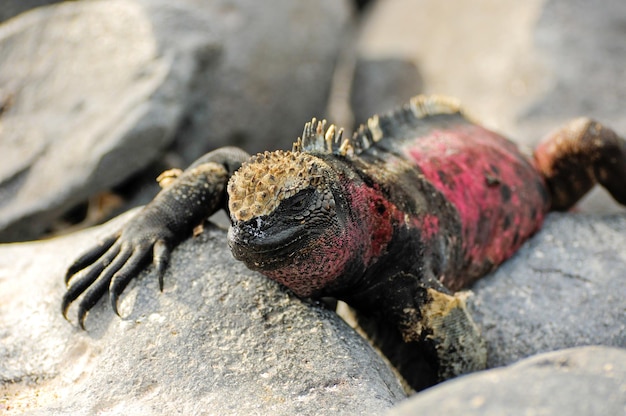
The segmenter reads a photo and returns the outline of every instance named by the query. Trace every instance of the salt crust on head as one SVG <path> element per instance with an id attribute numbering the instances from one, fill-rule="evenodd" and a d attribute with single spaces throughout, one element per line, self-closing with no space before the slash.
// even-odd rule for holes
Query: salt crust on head
<path id="1" fill-rule="evenodd" d="M 319 158 L 307 153 L 280 150 L 278 151 L 260 153 L 254 156 L 239 169 L 231 178 L 228 185 L 229 203 L 230 214 L 233 219 L 239 221 L 246 221 L 256 217 L 270 214 L 277 208 L 282 201 L 309 187 L 319 187 L 322 182 L 322 172 L 328 168 L 324 162 Z"/>

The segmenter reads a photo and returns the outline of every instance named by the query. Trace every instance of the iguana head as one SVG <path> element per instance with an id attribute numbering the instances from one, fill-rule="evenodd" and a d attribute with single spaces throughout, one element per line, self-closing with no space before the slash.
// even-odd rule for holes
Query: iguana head
<path id="1" fill-rule="evenodd" d="M 353 253 L 355 236 L 350 234 L 350 223 L 344 211 L 346 204 L 338 199 L 342 199 L 337 175 L 322 158 L 303 152 L 274 151 L 256 155 L 233 175 L 228 186 L 231 227 L 229 234 L 229 244 L 234 256 L 252 269 L 258 271 L 290 288 L 299 296 L 312 296 L 335 281 L 344 271 Z"/>

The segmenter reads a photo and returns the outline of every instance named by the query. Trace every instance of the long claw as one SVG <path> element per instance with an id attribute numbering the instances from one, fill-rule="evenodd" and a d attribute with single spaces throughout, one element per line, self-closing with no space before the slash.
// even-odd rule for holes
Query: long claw
<path id="1" fill-rule="evenodd" d="M 109 271 L 110 267 L 104 270 L 104 274 L 97 279 L 94 284 L 91 285 L 89 289 L 85 294 L 79 304 L 78 311 L 78 322 L 81 328 L 85 330 L 84 322 L 89 311 L 103 296 L 106 292 L 109 286 L 112 275 L 115 271 Z"/>
<path id="2" fill-rule="evenodd" d="M 84 330 L 84 321 L 88 312 L 103 296 L 109 286 L 113 276 L 121 269 L 132 254 L 132 249 L 128 246 L 124 245 L 121 249 L 115 251 L 115 256 L 112 262 L 104 269 L 102 273 L 95 282 L 85 294 L 79 306 L 79 310 L 78 314 L 80 327 Z"/>
<path id="3" fill-rule="evenodd" d="M 86 331 L 85 322 L 89 309 L 84 307 L 81 302 L 79 306 L 78 315 L 78 321 L 80 328 L 84 331 Z"/>
<path id="4" fill-rule="evenodd" d="M 159 287 L 161 292 L 163 291 L 164 283 L 164 276 L 168 263 L 169 265 L 170 252 L 169 248 L 167 244 L 164 240 L 158 240 L 154 246 L 153 253 L 154 263 L 156 271 L 158 277 Z"/>
<path id="5" fill-rule="evenodd" d="M 72 276 L 81 270 L 89 266 L 101 257 L 104 253 L 108 251 L 118 238 L 120 234 L 114 234 L 101 242 L 101 243 L 84 253 L 69 267 L 65 276 L 65 283 L 67 285 Z"/>
<path id="6" fill-rule="evenodd" d="M 145 260 L 147 254 L 150 251 L 146 248 L 144 249 L 140 249 L 133 252 L 129 259 L 113 276 L 109 284 L 109 296 L 111 305 L 114 312 L 119 316 L 118 307 L 118 300 L 119 296 L 124 290 L 128 284 L 136 274 Z"/>
<path id="7" fill-rule="evenodd" d="M 96 281 L 98 277 L 105 267 L 102 263 L 97 263 L 84 275 L 72 282 L 72 284 L 65 293 L 62 300 L 62 313 L 66 320 L 70 321 L 67 316 L 67 312 L 71 303 L 83 293 L 92 283 Z"/>
<path id="8" fill-rule="evenodd" d="M 119 245 L 112 245 L 101 259 L 94 264 L 84 275 L 74 280 L 67 290 L 63 297 L 62 304 L 62 311 L 63 315 L 67 320 L 67 311 L 71 303 L 81 295 L 86 289 L 99 280 L 100 274 L 107 269 L 107 267 L 118 254 L 120 250 Z"/>

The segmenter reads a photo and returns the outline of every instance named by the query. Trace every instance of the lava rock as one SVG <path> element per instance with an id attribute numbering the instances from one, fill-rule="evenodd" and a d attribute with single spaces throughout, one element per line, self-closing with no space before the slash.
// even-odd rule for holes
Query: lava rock
<path id="1" fill-rule="evenodd" d="M 209 227 L 200 237 L 183 242 L 174 252 L 165 279 L 165 293 L 161 293 L 150 269 L 128 287 L 120 305 L 125 320 L 115 317 L 106 301 L 94 307 L 87 320 L 88 332 L 81 332 L 64 321 L 59 311 L 63 273 L 78 253 L 121 225 L 123 218 L 97 229 L 50 241 L 0 246 L 0 372 L 2 403 L 6 410 L 70 413 L 110 412 L 114 414 L 154 414 L 183 409 L 183 413 L 198 413 L 209 408 L 216 413 L 254 412 L 278 414 L 380 413 L 403 398 L 398 381 L 374 351 L 332 312 L 301 302 L 272 282 L 233 260 L 226 246 L 224 231 Z M 622 248 L 626 227 L 626 217 L 619 215 L 605 217 L 579 214 L 550 214 L 543 229 L 497 271 L 476 284 L 467 304 L 487 343 L 489 367 L 501 366 L 538 353 L 579 345 L 601 344 L 626 347 L 623 271 L 626 267 Z"/>
<path id="2" fill-rule="evenodd" d="M 419 394 L 389 411 L 386 415 L 391 416 L 418 415 L 478 415 L 485 416 L 506 414 L 511 416 L 534 415 L 552 416 L 563 415 L 622 415 L 626 410 L 626 349 L 594 346 L 571 349 L 541 354 L 504 368 L 477 373 L 446 382 Z"/>
<path id="3" fill-rule="evenodd" d="M 210 226 L 198 237 L 183 242 L 174 252 L 166 275 L 164 293 L 160 292 L 154 275 L 148 270 L 126 289 L 120 305 L 124 319 L 115 316 L 108 302 L 100 302 L 90 313 L 86 322 L 88 331 L 84 332 L 64 320 L 60 312 L 64 271 L 81 251 L 118 228 L 125 218 L 120 218 L 102 227 L 46 242 L 0 245 L 0 410 L 4 414 L 128 414 L 139 415 L 186 414 L 264 414 L 291 415 L 380 414 L 405 397 L 400 384 L 372 348 L 333 312 L 302 302 L 259 274 L 250 271 L 233 259 L 227 246 L 225 231 Z"/>
<path id="4" fill-rule="evenodd" d="M 480 280 L 472 287 L 473 295 L 468 300 L 468 306 L 487 343 L 488 367 L 502 366 L 538 353 L 585 345 L 602 345 L 626 348 L 626 252 L 625 248 L 626 216 L 616 214 L 607 216 L 553 213 L 548 216 L 542 229 L 533 237 L 511 258 L 490 275 Z"/>

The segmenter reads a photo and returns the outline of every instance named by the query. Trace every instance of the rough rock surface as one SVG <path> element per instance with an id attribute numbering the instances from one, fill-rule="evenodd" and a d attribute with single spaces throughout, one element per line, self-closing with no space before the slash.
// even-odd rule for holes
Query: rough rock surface
<path id="1" fill-rule="evenodd" d="M 64 211 L 98 192 L 112 187 L 157 158 L 175 140 L 185 165 L 209 149 L 228 144 L 241 145 L 252 151 L 283 146 L 295 139 L 311 116 L 322 116 L 340 40 L 351 15 L 348 0 L 315 2 L 279 0 L 271 6 L 248 0 L 208 2 L 189 0 L 174 3 L 157 0 L 115 0 L 63 3 L 36 9 L 0 25 L 0 106 L 2 132 L 0 138 L 0 241 L 15 241 L 36 238 Z"/>
<path id="2" fill-rule="evenodd" d="M 274 414 L 278 415 L 309 414 L 380 414 L 404 397 L 400 384 L 371 347 L 332 312 L 301 302 L 259 274 L 251 272 L 232 258 L 226 244 L 224 230 L 207 229 L 200 237 L 186 241 L 175 251 L 165 281 L 165 292 L 160 294 L 155 277 L 147 272 L 126 290 L 121 306 L 124 321 L 113 315 L 108 302 L 100 302 L 87 319 L 88 332 L 79 331 L 62 318 L 59 308 L 63 288 L 62 274 L 77 253 L 120 224 L 120 219 L 97 229 L 50 241 L 0 246 L 0 412 L 4 414 L 115 414 L 151 415 L 174 414 Z"/>
<path id="3" fill-rule="evenodd" d="M 154 36 L 152 23 L 138 2 L 114 0 L 110 2 L 71 2 L 37 9 L 4 23 L 0 28 L 0 80 L 3 108 L 0 147 L 0 241 L 24 240 L 39 235 L 54 217 L 94 192 L 107 188 L 146 165 L 173 139 L 172 133 L 181 115 L 185 93 L 192 76 L 193 64 L 191 57 L 161 49 Z M 217 47 L 215 41 L 207 36 L 202 47 L 206 50 Z"/>
<path id="4" fill-rule="evenodd" d="M 0 246 L 0 377 L 2 381 L 0 405 L 18 414 L 27 409 L 42 413 L 90 413 L 98 412 L 151 414 L 183 408 L 183 413 L 222 412 L 289 414 L 380 413 L 403 397 L 398 383 L 374 351 L 331 312 L 304 303 L 284 292 L 278 286 L 233 260 L 226 245 L 224 231 L 208 229 L 201 237 L 184 242 L 175 252 L 165 280 L 165 292 L 160 294 L 154 277 L 148 270 L 127 291 L 120 306 L 126 320 L 115 317 L 106 301 L 96 307 L 86 321 L 90 332 L 82 333 L 63 320 L 59 312 L 63 272 L 78 252 L 118 225 L 123 218 L 101 228 L 50 241 Z M 551 214 L 544 227 L 514 258 L 476 285 L 468 303 L 488 343 L 490 366 L 504 365 L 537 353 L 574 346 L 599 344 L 626 347 L 623 271 L 626 267 L 626 253 L 621 249 L 626 231 L 626 217 L 619 215 L 604 217 L 579 214 Z"/>
<path id="5" fill-rule="evenodd" d="M 539 415 L 546 416 L 569 415 L 591 416 L 600 415 L 626 415 L 626 349 L 596 347 L 577 348 L 538 355 L 506 368 L 477 373 L 444 383 L 417 395 L 388 412 L 387 416 L 422 415 L 473 415 L 490 416 L 503 415 L 518 416 Z"/>
<path id="6" fill-rule="evenodd" d="M 469 307 L 487 342 L 489 367 L 501 366 L 538 353 L 571 347 L 589 345 L 604 345 L 626 348 L 626 215 L 617 214 L 606 216 L 554 213 L 549 215 L 541 231 L 522 247 L 518 253 L 493 273 L 472 286 L 473 295 L 469 301 Z"/>

